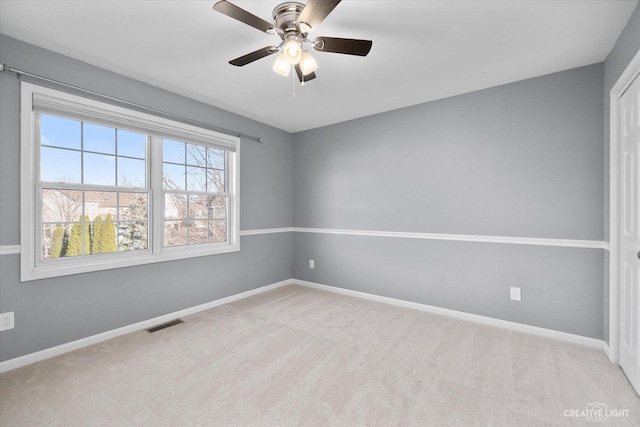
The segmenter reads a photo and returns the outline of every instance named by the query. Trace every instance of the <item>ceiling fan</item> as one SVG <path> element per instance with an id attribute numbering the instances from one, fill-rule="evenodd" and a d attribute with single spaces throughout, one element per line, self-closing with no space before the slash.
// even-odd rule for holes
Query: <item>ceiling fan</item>
<path id="1" fill-rule="evenodd" d="M 300 82 L 310 81 L 316 77 L 315 71 L 319 66 L 307 48 L 309 46 L 320 52 L 329 52 L 361 56 L 367 56 L 372 46 L 372 41 L 367 40 L 325 37 L 318 37 L 313 40 L 308 40 L 308 34 L 314 30 L 342 0 L 308 0 L 306 5 L 296 2 L 286 2 L 279 5 L 273 10 L 273 23 L 264 20 L 227 1 L 223 0 L 217 2 L 212 8 L 217 11 L 266 33 L 279 36 L 282 42 L 276 46 L 268 46 L 229 61 L 232 65 L 240 67 L 279 52 L 273 67 L 274 71 L 284 76 L 288 76 L 291 68 L 294 68 Z"/>

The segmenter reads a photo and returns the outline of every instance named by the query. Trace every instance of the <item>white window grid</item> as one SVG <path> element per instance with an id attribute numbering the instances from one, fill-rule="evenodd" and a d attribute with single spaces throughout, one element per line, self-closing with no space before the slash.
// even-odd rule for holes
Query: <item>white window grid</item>
<path id="1" fill-rule="evenodd" d="M 239 156 L 240 142 L 239 138 L 150 115 L 23 82 L 21 102 L 21 149 L 21 246 L 26 249 L 21 258 L 21 277 L 22 281 L 165 261 L 239 251 Z M 80 191 L 103 191 L 144 193 L 147 197 L 148 242 L 146 250 L 119 252 L 86 256 L 42 260 L 42 224 L 40 195 L 43 188 L 69 189 Z M 38 116 L 41 112 L 137 132 L 147 134 L 146 173 L 147 188 L 73 183 L 42 182 L 39 177 L 40 145 Z M 176 191 L 182 194 L 189 194 L 222 197 L 226 199 L 226 242 L 168 247 L 164 247 L 164 193 L 175 191 L 162 187 L 162 138 L 167 138 L 224 150 L 225 154 L 225 192 Z"/>

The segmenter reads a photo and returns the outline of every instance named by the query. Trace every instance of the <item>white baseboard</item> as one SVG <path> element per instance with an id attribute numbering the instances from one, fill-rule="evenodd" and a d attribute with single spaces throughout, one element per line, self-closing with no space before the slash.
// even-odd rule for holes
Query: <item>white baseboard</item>
<path id="1" fill-rule="evenodd" d="M 0 373 L 21 367 L 101 342 L 133 332 L 149 328 L 177 318 L 203 311 L 214 307 L 236 301 L 251 296 L 287 285 L 292 283 L 291 279 L 275 283 L 199 305 L 126 326 L 53 347 L 5 361 L 0 363 Z"/>
<path id="2" fill-rule="evenodd" d="M 299 285 L 369 300 L 421 311 L 460 319 L 502 328 L 560 340 L 568 342 L 596 348 L 603 349 L 606 344 L 601 340 L 549 329 L 517 323 L 438 307 L 402 300 L 360 292 L 316 283 L 295 279 L 291 283 Z"/>
<path id="3" fill-rule="evenodd" d="M 290 284 L 298 285 L 402 307 L 465 320 L 483 324 L 545 337 L 601 349 L 602 348 L 611 361 L 609 347 L 601 340 L 553 330 L 482 316 L 433 306 L 365 293 L 296 279 L 289 279 L 182 310 L 130 325 L 53 347 L 5 361 L 0 363 L 0 373 L 21 367 L 133 332 L 149 328 L 165 322 L 245 298 Z"/>
<path id="4" fill-rule="evenodd" d="M 605 342 L 603 342 L 603 350 L 610 362 L 614 364 L 617 364 L 617 359 L 616 361 L 615 356 L 611 350 L 611 349 L 607 343 Z"/>

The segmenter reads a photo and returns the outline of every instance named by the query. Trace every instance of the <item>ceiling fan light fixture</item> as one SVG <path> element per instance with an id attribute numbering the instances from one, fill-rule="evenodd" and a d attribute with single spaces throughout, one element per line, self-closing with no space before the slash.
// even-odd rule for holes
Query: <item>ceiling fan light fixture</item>
<path id="1" fill-rule="evenodd" d="M 317 77 L 314 71 L 318 68 L 318 64 L 308 51 L 310 45 L 317 51 L 360 56 L 367 56 L 372 46 L 372 40 L 353 39 L 330 37 L 319 37 L 312 41 L 308 39 L 308 34 L 314 32 L 317 28 L 342 0 L 307 0 L 305 5 L 299 1 L 285 1 L 274 8 L 272 13 L 273 21 L 268 22 L 226 0 L 217 0 L 212 9 L 216 11 L 267 34 L 276 34 L 283 42 L 276 46 L 267 46 L 229 61 L 231 65 L 241 67 L 268 56 L 277 54 L 278 56 L 273 66 L 274 71 L 284 76 L 288 76 L 292 67 L 301 83 L 312 80 Z"/>
<path id="2" fill-rule="evenodd" d="M 279 54 L 273 66 L 273 71 L 283 76 L 288 76 L 290 72 L 291 66 L 285 59 L 283 54 Z"/>
<path id="3" fill-rule="evenodd" d="M 312 27 L 308 24 L 305 22 L 300 22 L 298 25 L 299 28 L 301 32 L 306 34 L 312 31 Z"/>
<path id="4" fill-rule="evenodd" d="M 288 62 L 289 64 L 294 65 L 299 63 L 302 56 L 302 49 L 301 44 L 297 37 L 294 37 L 287 41 L 284 46 L 283 49 L 284 60 Z"/>
<path id="5" fill-rule="evenodd" d="M 317 70 L 318 66 L 317 62 L 309 52 L 302 53 L 302 56 L 299 64 L 303 75 L 307 75 Z"/>

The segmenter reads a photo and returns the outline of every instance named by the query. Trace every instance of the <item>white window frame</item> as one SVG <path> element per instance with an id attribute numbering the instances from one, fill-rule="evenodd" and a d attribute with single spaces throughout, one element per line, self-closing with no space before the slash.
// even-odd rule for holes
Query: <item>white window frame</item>
<path id="1" fill-rule="evenodd" d="M 189 258 L 240 251 L 239 172 L 240 138 L 179 122 L 25 82 L 21 82 L 21 166 L 20 181 L 21 261 L 21 281 L 25 281 Z M 147 169 L 150 173 L 148 208 L 148 250 L 142 250 L 57 259 L 52 262 L 40 262 L 40 254 L 41 214 L 38 201 L 39 163 L 40 142 L 35 138 L 39 135 L 37 116 L 41 113 L 60 114 L 79 121 L 87 121 L 144 133 L 150 136 L 147 151 Z M 225 150 L 227 159 L 227 193 L 228 197 L 227 242 L 190 245 L 164 248 L 162 168 L 162 138 L 169 138 L 189 143 L 201 144 Z"/>

